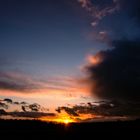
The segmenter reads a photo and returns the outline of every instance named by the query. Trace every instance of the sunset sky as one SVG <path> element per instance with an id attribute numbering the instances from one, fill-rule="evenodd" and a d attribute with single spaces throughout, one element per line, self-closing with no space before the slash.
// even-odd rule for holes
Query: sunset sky
<path id="1" fill-rule="evenodd" d="M 87 119 L 96 118 L 95 116 L 103 116 L 104 118 L 110 116 L 117 117 L 124 116 L 139 116 L 140 98 L 139 92 L 140 74 L 140 13 L 139 0 L 134 0 L 130 2 L 126 0 L 19 0 L 1 0 L 0 3 L 0 109 L 9 112 L 12 117 L 13 115 L 13 111 L 33 113 L 33 117 L 37 115 L 40 117 L 49 116 L 48 119 L 54 115 L 63 113 L 78 118 L 82 117 Z M 38 113 L 54 113 L 52 114 L 45 114 L 43 115 Z M 131 111 L 132 107 L 136 107 L 136 110 Z M 4 99 L 11 99 L 12 103 L 6 100 Z M 18 116 L 27 117 L 20 114 L 16 115 Z M 27 103 L 26 105 L 21 103 L 23 101 Z M 33 106 L 35 102 L 37 105 Z M 116 109 L 112 107 L 117 106 Z M 8 105 L 7 109 L 5 105 Z"/>

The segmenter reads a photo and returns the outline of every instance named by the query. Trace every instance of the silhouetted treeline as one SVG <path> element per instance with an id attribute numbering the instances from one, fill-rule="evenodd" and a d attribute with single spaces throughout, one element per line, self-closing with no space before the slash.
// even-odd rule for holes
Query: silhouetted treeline
<path id="1" fill-rule="evenodd" d="M 107 138 L 108 137 L 112 137 L 113 139 L 113 136 L 118 137 L 118 138 L 124 136 L 132 136 L 133 138 L 137 136 L 139 136 L 140 124 L 140 120 L 130 121 L 125 121 L 107 122 L 103 122 L 83 123 L 72 123 L 67 125 L 61 124 L 48 123 L 35 120 L 0 120 L 0 134 L 4 134 L 5 136 L 10 134 L 11 136 L 14 134 L 22 136 L 22 137 L 32 135 L 32 137 L 36 137 L 38 135 L 42 136 L 46 136 L 48 138 L 68 137 L 69 138 L 79 137 L 80 138 L 85 137 L 89 138 L 87 137 L 101 137 L 103 136 Z"/>

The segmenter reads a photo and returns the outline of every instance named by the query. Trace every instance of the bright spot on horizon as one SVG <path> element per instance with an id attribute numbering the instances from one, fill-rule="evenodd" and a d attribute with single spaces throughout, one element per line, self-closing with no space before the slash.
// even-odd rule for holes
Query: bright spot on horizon
<path id="1" fill-rule="evenodd" d="M 60 115 L 59 115 L 53 118 L 44 117 L 40 118 L 41 121 L 50 122 L 57 123 L 66 124 L 66 125 L 70 123 L 76 122 L 76 120 L 75 119 L 70 117 L 70 116 L 66 114 L 62 114 Z"/>

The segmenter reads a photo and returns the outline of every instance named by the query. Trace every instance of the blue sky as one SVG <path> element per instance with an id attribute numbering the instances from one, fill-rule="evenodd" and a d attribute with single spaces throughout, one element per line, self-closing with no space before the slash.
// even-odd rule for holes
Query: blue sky
<path id="1" fill-rule="evenodd" d="M 6 59 L 6 61 L 10 61 L 11 65 L 5 65 L 6 69 L 18 69 L 27 72 L 27 73 L 38 74 L 42 73 L 46 75 L 64 74 L 65 75 L 72 74 L 78 71 L 78 67 L 84 62 L 84 58 L 91 48 L 94 48 L 95 53 L 103 47 L 97 43 L 93 46 L 93 41 L 86 38 L 86 34 L 90 31 L 90 19 L 76 1 L 68 2 L 61 0 L 59 2 L 55 1 L 48 0 L 46 1 L 9 1 L 1 2 L 1 15 L 0 30 L 1 28 L 0 37 L 0 55 L 2 59 Z M 82 11 L 82 13 L 79 12 Z"/>

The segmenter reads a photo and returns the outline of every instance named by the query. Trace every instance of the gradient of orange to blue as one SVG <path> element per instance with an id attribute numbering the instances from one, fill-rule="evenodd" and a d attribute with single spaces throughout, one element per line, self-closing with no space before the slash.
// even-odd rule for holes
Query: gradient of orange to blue
<path id="1" fill-rule="evenodd" d="M 5 0 L 0 2 L 0 96 L 1 100 L 5 98 L 9 98 L 15 101 L 25 101 L 29 103 L 37 103 L 46 108 L 48 108 L 47 112 L 51 112 L 56 113 L 55 109 L 60 106 L 74 105 L 77 104 L 98 101 L 98 98 L 92 94 L 89 87 L 84 80 L 86 76 L 84 72 L 84 65 L 92 64 L 96 65 L 100 61 L 100 57 L 92 57 L 91 54 L 93 55 L 102 50 L 109 48 L 109 39 L 118 39 L 124 36 L 129 39 L 132 39 L 140 35 L 140 29 L 127 15 L 128 11 L 125 11 L 117 0 L 100 0 L 33 0 Z M 73 121 L 63 112 L 60 117 L 55 118 L 53 119 L 61 123 L 62 119 L 66 123 Z M 95 116 L 87 113 L 85 117 L 83 113 L 80 118 L 91 118 Z M 95 14 L 91 7 L 98 6 L 100 7 Z M 52 120 L 51 116 L 44 119 L 42 116 L 42 120 Z M 14 106 L 8 110 L 15 110 Z M 125 26 L 125 30 L 121 31 Z M 109 8 L 105 10 L 106 6 Z"/>

